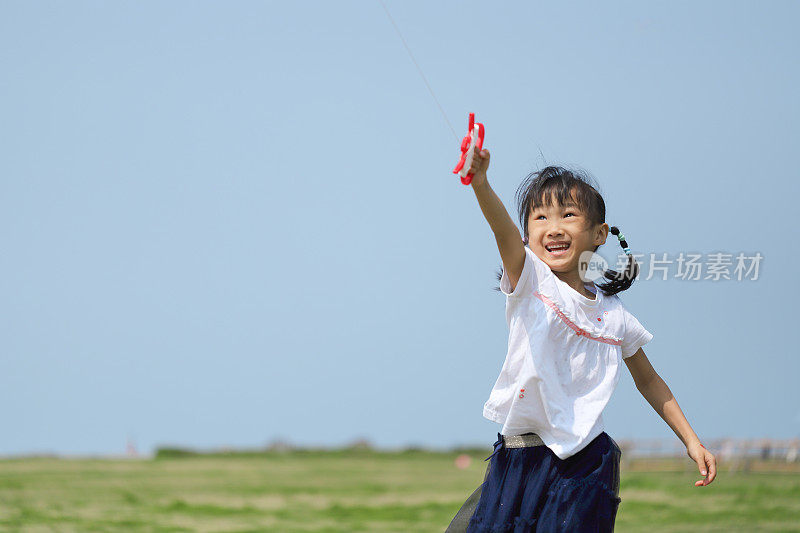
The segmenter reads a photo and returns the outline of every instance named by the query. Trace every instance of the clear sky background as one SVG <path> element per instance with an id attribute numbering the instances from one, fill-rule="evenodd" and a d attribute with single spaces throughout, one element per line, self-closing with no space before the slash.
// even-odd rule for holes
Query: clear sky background
<path id="1" fill-rule="evenodd" d="M 585 169 L 601 185 L 609 224 L 620 226 L 634 253 L 763 254 L 758 280 L 639 280 L 620 297 L 655 338 L 644 349 L 700 437 L 800 437 L 800 364 L 795 331 L 799 128 L 797 2 L 404 2 L 385 2 L 458 135 L 456 140 L 378 0 L 335 2 L 3 2 L 0 6 L 0 227 L 2 238 L 0 329 L 0 453 L 122 453 L 129 435 L 143 453 L 161 445 L 259 447 L 279 438 L 300 445 L 343 445 L 362 437 L 381 447 L 491 445 L 500 426 L 481 415 L 506 353 L 505 297 L 492 290 L 501 256 L 472 191 L 453 174 L 469 111 L 485 124 L 491 183 L 516 221 L 515 190 L 527 174 L 551 163 Z M 678 438 L 643 399 L 625 367 L 605 416 L 607 432 L 615 438 Z M 614 236 L 599 251 L 609 260 L 621 251 Z"/>

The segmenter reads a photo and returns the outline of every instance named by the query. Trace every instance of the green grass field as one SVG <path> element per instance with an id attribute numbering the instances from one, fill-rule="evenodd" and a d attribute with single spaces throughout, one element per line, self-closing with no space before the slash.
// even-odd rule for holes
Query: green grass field
<path id="1" fill-rule="evenodd" d="M 455 455 L 423 452 L 383 453 L 364 451 L 265 453 L 158 458 L 151 460 L 80 460 L 37 458 L 0 460 L 0 531 L 45 532 L 105 532 L 109 531 L 186 532 L 442 532 L 465 499 L 482 482 L 489 451 L 471 453 L 473 463 L 463 471 L 454 466 Z M 623 461 L 617 532 L 712 532 L 800 531 L 800 475 L 777 463 L 771 473 L 756 465 L 749 473 L 721 471 L 715 483 L 702 489 L 692 485 L 699 477 L 689 460 L 642 463 Z"/>

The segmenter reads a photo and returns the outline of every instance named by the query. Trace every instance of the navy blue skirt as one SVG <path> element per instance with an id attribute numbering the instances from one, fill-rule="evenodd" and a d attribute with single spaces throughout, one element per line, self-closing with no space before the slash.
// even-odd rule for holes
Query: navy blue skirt
<path id="1" fill-rule="evenodd" d="M 446 533 L 464 532 L 469 533 L 512 533 L 545 532 L 598 533 L 612 532 L 619 504 L 619 466 L 621 450 L 606 432 L 603 432 L 578 452 L 562 461 L 545 445 L 519 448 L 506 448 L 499 432 L 482 485 L 466 501 L 451 523 Z"/>

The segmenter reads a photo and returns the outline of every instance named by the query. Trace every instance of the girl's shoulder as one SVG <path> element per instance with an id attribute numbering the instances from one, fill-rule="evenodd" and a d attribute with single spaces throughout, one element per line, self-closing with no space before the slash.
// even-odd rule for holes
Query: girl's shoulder
<path id="1" fill-rule="evenodd" d="M 631 357 L 639 348 L 652 340 L 654 336 L 630 310 L 625 305 L 619 295 L 608 296 L 608 302 L 614 302 L 616 313 L 619 318 L 616 322 L 618 330 L 617 336 L 621 338 L 622 354 L 623 358 Z"/>

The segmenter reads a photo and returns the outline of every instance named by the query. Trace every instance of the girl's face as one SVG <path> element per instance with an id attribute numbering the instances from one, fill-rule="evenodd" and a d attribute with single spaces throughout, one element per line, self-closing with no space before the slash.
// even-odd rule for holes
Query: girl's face
<path id="1" fill-rule="evenodd" d="M 595 247 L 605 242 L 609 227 L 606 223 L 591 225 L 586 215 L 573 199 L 565 205 L 560 206 L 554 198 L 550 205 L 531 209 L 528 220 L 529 248 L 555 272 L 567 273 L 578 272 L 580 256 L 583 251 L 593 251 Z"/>

